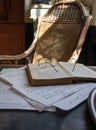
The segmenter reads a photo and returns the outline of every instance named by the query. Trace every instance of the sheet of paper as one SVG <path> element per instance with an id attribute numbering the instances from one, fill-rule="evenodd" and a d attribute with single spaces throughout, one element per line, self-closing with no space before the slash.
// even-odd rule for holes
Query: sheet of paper
<path id="1" fill-rule="evenodd" d="M 96 84 L 95 83 L 91 83 L 87 85 L 84 89 L 77 92 L 63 99 L 58 102 L 57 102 L 52 106 L 54 106 L 62 110 L 66 110 L 64 111 L 69 110 L 70 110 L 77 106 L 77 105 L 81 103 L 87 99 L 91 91 L 95 88 L 96 88 Z"/>
<path id="2" fill-rule="evenodd" d="M 29 104 L 26 100 L 16 93 L 12 91 L 10 87 L 6 84 L 4 82 L 0 81 L 0 109 L 15 109 L 30 110 L 37 110 L 33 107 L 31 106 L 33 105 L 29 105 Z"/>
<path id="3" fill-rule="evenodd" d="M 41 86 L 37 87 L 33 87 L 29 85 L 29 81 L 28 81 L 26 73 L 24 67 L 22 70 L 22 68 L 20 69 L 18 71 L 18 69 L 14 72 L 9 73 L 7 72 L 6 74 L 6 72 L 0 75 L 2 76 L 9 80 L 11 83 L 16 84 L 12 86 L 13 88 L 25 96 L 37 102 L 38 104 L 38 102 L 44 105 L 45 105 L 44 108 L 47 106 L 51 106 L 52 105 L 56 102 L 59 101 L 65 97 L 66 97 L 85 88 L 88 84 L 88 83 L 83 84 L 79 84 L 65 85 L 52 86 L 50 87 L 51 86 L 39 87 Z M 37 106 L 35 106 L 38 110 L 39 105 L 35 104 Z"/>
<path id="4" fill-rule="evenodd" d="M 10 86 L 5 83 L 1 81 L 0 82 L 0 109 L 13 109 L 11 110 L 15 109 L 16 111 L 16 109 L 21 110 L 38 110 L 36 108 L 31 105 L 34 104 L 36 105 L 36 102 L 32 101 L 31 101 L 27 98 L 23 96 L 22 96 L 18 93 L 13 90 Z M 56 111 L 55 107 L 51 106 L 53 107 L 51 107 L 47 109 L 44 110 L 46 111 L 50 111 L 55 112 Z"/>
<path id="5" fill-rule="evenodd" d="M 19 85 L 24 86 L 22 85 L 30 87 L 29 86 L 29 82 L 26 76 L 25 69 L 25 67 L 21 67 L 19 68 L 13 68 L 3 69 L 0 73 L 0 80 L 2 78 L 1 75 L 6 75 L 6 77 L 10 77 L 9 79 L 12 78 L 10 79 L 14 81 L 13 82 L 17 83 L 17 85 Z M 16 89 L 15 91 L 13 90 L 11 86 L 13 85 L 9 83 L 11 82 L 9 82 L 6 80 L 8 78 L 6 78 L 1 81 L 3 81 L 8 84 L 11 88 L 11 90 L 19 94 L 21 98 L 21 95 L 28 103 L 29 104 L 32 106 L 33 106 L 37 107 L 33 109 L 39 108 L 37 109 L 40 111 L 42 111 L 43 108 L 45 111 L 53 111 L 53 112 L 57 110 L 53 107 L 53 106 L 47 109 L 45 108 L 46 106 L 39 103 L 40 102 L 36 102 L 32 100 L 31 100 L 28 98 L 26 98 L 28 97 Z M 20 73 L 22 72 L 25 72 L 23 73 L 22 74 L 21 76 Z M 15 75 L 17 74 L 19 74 L 19 76 Z M 18 70 L 18 73 L 17 72 Z M 23 79 L 25 80 L 22 80 Z M 22 82 L 19 82 L 20 81 Z M 3 109 L 3 106 L 2 107 Z"/>
<path id="6" fill-rule="evenodd" d="M 23 86 L 23 88 L 21 87 L 15 86 L 13 85 L 12 87 L 20 92 L 25 96 L 37 102 L 43 104 L 41 105 L 45 105 L 44 109 L 46 106 L 50 106 L 54 103 L 61 100 L 61 99 L 71 95 L 72 94 L 79 91 L 80 90 L 84 89 L 85 87 L 84 83 L 83 85 L 81 85 L 77 84 L 79 85 L 74 84 L 76 85 L 71 86 L 73 85 L 66 85 L 62 86 L 64 85 L 61 86 L 57 85 L 59 86 L 55 86 L 49 87 L 51 86 L 40 87 L 32 88 L 34 87 L 30 88 L 32 87 L 27 88 Z M 39 105 L 38 106 L 39 108 Z"/>

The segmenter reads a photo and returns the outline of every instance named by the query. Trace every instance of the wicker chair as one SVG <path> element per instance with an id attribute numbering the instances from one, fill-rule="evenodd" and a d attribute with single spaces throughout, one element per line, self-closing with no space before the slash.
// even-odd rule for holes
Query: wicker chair
<path id="1" fill-rule="evenodd" d="M 17 55 L 0 55 L 0 64 L 2 64 L 6 63 L 12 65 L 17 65 L 21 64 L 45 62 L 54 60 L 54 59 L 58 61 L 75 62 L 77 61 L 79 56 L 82 49 L 83 44 L 86 36 L 87 31 L 91 21 L 92 17 L 91 15 L 86 16 L 85 10 L 83 5 L 80 3 L 75 1 L 73 2 L 59 2 L 54 5 L 49 9 L 45 15 L 39 18 L 38 22 L 38 26 L 36 35 L 34 40 L 30 46 L 26 51 L 21 54 Z M 34 50 L 34 53 L 33 58 L 29 58 L 33 52 Z"/>

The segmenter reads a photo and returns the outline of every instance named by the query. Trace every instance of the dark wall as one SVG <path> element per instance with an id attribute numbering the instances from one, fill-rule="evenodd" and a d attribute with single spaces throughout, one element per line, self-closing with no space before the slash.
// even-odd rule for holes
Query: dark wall
<path id="1" fill-rule="evenodd" d="M 25 24 L 25 45 L 26 49 L 30 46 L 34 38 L 34 27 L 33 23 L 28 23 L 30 22 L 26 23 Z"/>
<path id="2" fill-rule="evenodd" d="M 79 62 L 84 64 L 87 65 L 92 66 L 90 65 L 95 66 L 96 64 L 96 26 L 90 26 L 87 33 L 85 42 L 84 43 L 83 47 L 79 60 L 78 59 Z"/>

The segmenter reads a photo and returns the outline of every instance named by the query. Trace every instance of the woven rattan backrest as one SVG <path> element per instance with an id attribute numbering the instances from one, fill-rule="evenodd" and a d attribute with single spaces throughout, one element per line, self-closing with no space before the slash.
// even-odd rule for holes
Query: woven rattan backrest
<path id="1" fill-rule="evenodd" d="M 83 8 L 81 4 L 77 2 L 65 3 L 61 2 L 56 4 L 55 4 L 39 21 L 38 27 L 37 38 L 37 44 L 35 53 L 33 59 L 33 63 L 40 62 L 45 62 L 54 60 L 54 59 L 58 61 L 75 62 L 78 58 L 80 54 L 84 40 L 84 36 L 83 39 L 80 39 L 82 34 L 82 31 L 85 25 L 86 19 Z M 82 40 L 82 42 L 80 43 L 79 42 L 79 40 Z M 85 33 L 84 35 L 86 34 L 86 30 L 84 33 Z M 78 48 L 78 44 L 80 44 L 79 46 Z"/>
<path id="2" fill-rule="evenodd" d="M 20 54 L 16 55 L 0 55 L 0 62 L 1 66 L 4 62 L 5 65 L 6 63 L 11 65 L 26 64 L 30 62 L 35 63 L 45 62 L 54 60 L 60 61 L 73 62 L 77 61 L 78 58 L 82 49 L 83 44 L 85 39 L 86 34 L 91 21 L 92 17 L 91 15 L 87 16 L 86 15 L 84 7 L 81 3 L 75 1 L 73 2 L 66 2 L 68 3 L 61 2 L 57 3 L 50 8 L 45 15 L 41 17 L 38 21 L 38 26 L 36 35 L 33 42 L 32 43 L 28 49 Z M 29 57 L 33 52 L 34 49 L 35 51 L 34 56 L 32 56 L 33 58 L 31 59 L 34 59 L 30 61 Z"/>

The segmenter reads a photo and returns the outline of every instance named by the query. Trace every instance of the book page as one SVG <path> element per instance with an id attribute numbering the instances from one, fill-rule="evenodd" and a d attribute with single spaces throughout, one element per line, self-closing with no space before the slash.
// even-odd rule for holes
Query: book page
<path id="1" fill-rule="evenodd" d="M 85 79 L 90 78 L 96 78 L 96 72 L 94 72 L 94 71 L 90 69 L 86 66 L 82 64 L 76 63 L 74 70 L 73 72 L 74 63 L 60 62 L 59 64 L 63 66 L 66 70 L 68 70 L 72 77 L 76 77 L 87 78 Z"/>
<path id="2" fill-rule="evenodd" d="M 61 67 L 59 67 L 61 66 L 56 63 L 54 66 L 52 63 L 41 63 L 40 65 L 36 64 L 28 64 L 29 71 L 31 74 L 32 79 L 34 80 L 34 79 L 39 81 L 40 80 L 44 80 L 48 79 L 46 80 L 52 79 L 50 80 L 54 79 L 69 78 L 70 76 L 68 72 L 68 70 L 67 72 L 65 68 L 64 68 L 63 72 Z"/>
<path id="3" fill-rule="evenodd" d="M 71 73 L 76 77 L 87 78 L 85 79 L 90 78 L 94 78 L 95 80 L 96 76 L 96 72 L 95 72 L 87 67 L 81 64 L 77 64 L 75 67 L 74 71 Z"/>

